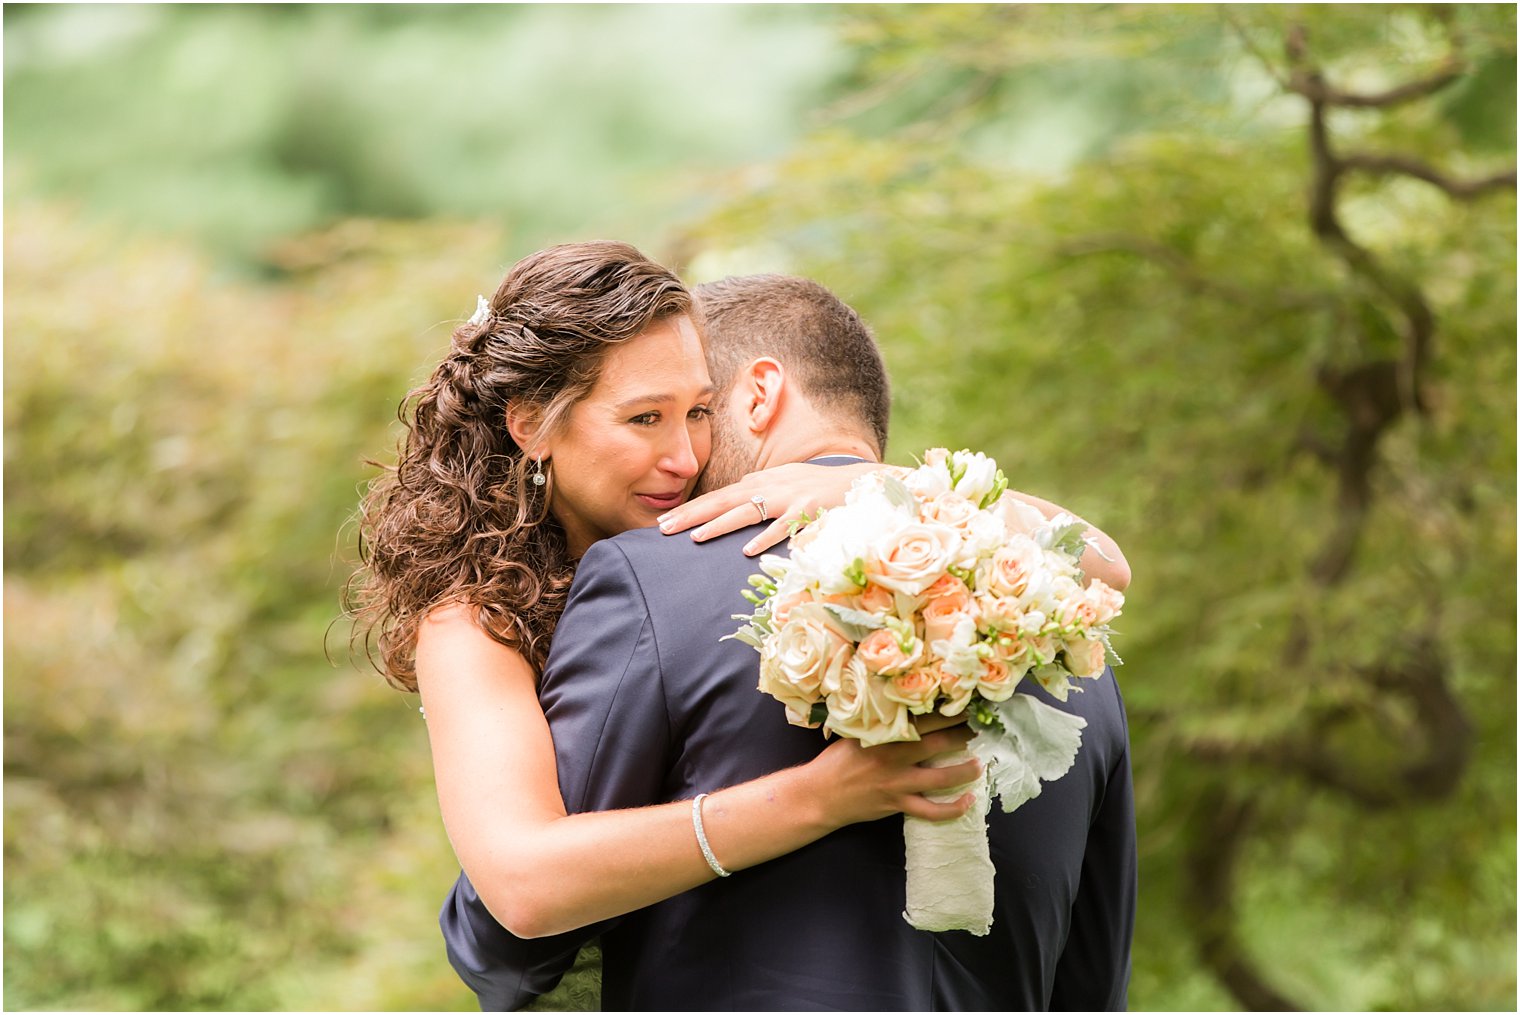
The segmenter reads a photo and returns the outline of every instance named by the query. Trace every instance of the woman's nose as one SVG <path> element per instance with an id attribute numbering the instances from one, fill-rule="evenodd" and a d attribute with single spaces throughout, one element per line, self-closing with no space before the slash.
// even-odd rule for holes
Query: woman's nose
<path id="1" fill-rule="evenodd" d="M 696 475 L 700 470 L 691 435 L 686 428 L 682 427 L 673 439 L 672 445 L 660 462 L 662 468 L 682 478 L 690 478 Z"/>

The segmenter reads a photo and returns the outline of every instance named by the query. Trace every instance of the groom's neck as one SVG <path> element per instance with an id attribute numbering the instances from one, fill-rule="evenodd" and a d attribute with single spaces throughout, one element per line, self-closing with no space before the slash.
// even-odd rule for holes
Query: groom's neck
<path id="1" fill-rule="evenodd" d="M 755 468 L 762 469 L 777 465 L 806 461 L 825 456 L 848 456 L 860 458 L 869 462 L 879 462 L 879 455 L 870 442 L 862 437 L 846 433 L 818 433 L 792 439 L 777 441 L 774 445 L 763 447 Z"/>

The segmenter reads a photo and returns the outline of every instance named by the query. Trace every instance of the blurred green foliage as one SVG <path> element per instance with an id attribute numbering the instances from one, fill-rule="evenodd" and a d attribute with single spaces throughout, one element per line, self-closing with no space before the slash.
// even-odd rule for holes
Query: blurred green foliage
<path id="1" fill-rule="evenodd" d="M 230 5 L 13 5 L 5 10 L 6 183 L 74 199 L 123 220 L 192 236 L 222 254 L 257 264 L 269 242 L 346 216 L 415 217 L 434 215 L 487 217 L 505 224 L 504 244 L 519 254 L 570 237 L 610 236 L 651 243 L 663 218 L 705 208 L 704 173 L 778 154 L 798 132 L 808 101 L 842 64 L 841 49 L 818 15 L 803 9 L 713 5 Z"/>
<path id="2" fill-rule="evenodd" d="M 337 596 L 351 565 L 357 491 L 395 441 L 394 407 L 445 348 L 449 329 L 513 256 L 553 238 L 621 234 L 702 278 L 729 270 L 791 270 L 818 276 L 875 324 L 896 383 L 893 460 L 938 443 L 987 450 L 1023 488 L 1068 504 L 1119 537 L 1137 574 L 1123 626 L 1141 829 L 1142 895 L 1131 1006 L 1166 1009 L 1239 1007 L 1203 951 L 1193 894 L 1210 857 L 1198 844 L 1221 792 L 1249 798 L 1255 814 L 1236 858 L 1229 914 L 1245 955 L 1283 995 L 1315 1008 L 1513 1008 L 1515 1001 L 1515 208 L 1513 187 L 1463 202 L 1407 176 L 1347 177 L 1338 204 L 1347 231 L 1423 292 L 1436 318 L 1427 415 L 1404 413 L 1379 435 L 1371 507 L 1344 581 L 1316 582 L 1313 565 L 1336 521 L 1336 471 L 1312 450 L 1342 441 L 1349 422 L 1320 377 L 1402 353 L 1400 308 L 1319 243 L 1308 224 L 1307 103 L 1282 87 L 1284 42 L 1298 23 L 1330 81 L 1370 93 L 1437 70 L 1458 38 L 1464 72 L 1433 96 L 1387 110 L 1335 110 L 1330 128 L 1345 147 L 1400 152 L 1467 179 L 1513 164 L 1514 9 L 942 6 L 831 10 L 679 8 L 6 8 L 5 436 L 5 969 L 10 1008 L 470 1008 L 433 928 L 437 907 L 457 868 L 439 824 L 416 704 L 351 663 Z M 1409 700 L 1381 693 L 1367 673 L 1411 654 L 1411 632 L 1433 639 L 1471 726 L 1471 751 L 1450 791 L 1369 807 L 1269 754 L 1312 728 L 1348 769 L 1392 772 L 1430 745 Z M 1298 666 L 1282 664 L 1297 623 L 1308 645 Z"/>

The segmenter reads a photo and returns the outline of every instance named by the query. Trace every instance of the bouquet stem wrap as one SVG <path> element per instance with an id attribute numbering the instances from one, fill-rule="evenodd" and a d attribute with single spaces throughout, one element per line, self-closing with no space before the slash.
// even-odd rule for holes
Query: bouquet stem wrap
<path id="1" fill-rule="evenodd" d="M 907 883 L 905 919 L 917 929 L 929 931 L 964 930 L 978 936 L 986 935 L 992 923 L 994 868 L 990 859 L 986 823 L 990 802 L 985 778 L 971 785 L 976 798 L 967 813 L 950 822 L 933 822 L 908 816 L 904 820 Z M 970 760 L 970 751 L 959 750 L 938 755 L 923 763 L 928 767 L 945 767 Z M 936 802 L 950 802 L 960 797 L 967 787 L 928 796 Z"/>

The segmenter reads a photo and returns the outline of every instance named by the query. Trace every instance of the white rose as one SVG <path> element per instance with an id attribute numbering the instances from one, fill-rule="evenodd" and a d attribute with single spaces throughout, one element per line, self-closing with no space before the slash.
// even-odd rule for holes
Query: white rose
<path id="1" fill-rule="evenodd" d="M 999 547 L 1009 539 L 1009 532 L 1000 513 L 988 510 L 974 513 L 961 531 L 962 547 L 956 566 L 974 570 L 979 562 L 993 556 Z"/>
<path id="2" fill-rule="evenodd" d="M 866 575 L 875 583 L 894 591 L 916 596 L 938 581 L 954 561 L 960 548 L 960 539 L 954 530 L 946 526 L 926 523 L 912 523 L 877 540 L 865 562 Z"/>
<path id="3" fill-rule="evenodd" d="M 852 595 L 861 591 L 849 576 L 856 568 L 857 563 L 869 557 L 872 538 L 889 537 L 909 523 L 911 519 L 882 498 L 867 497 L 855 504 L 835 509 L 810 528 L 817 532 L 802 551 L 793 551 L 793 571 L 807 583 L 824 594 Z"/>
<path id="4" fill-rule="evenodd" d="M 1037 509 L 1021 500 L 1006 490 L 992 509 L 1000 514 L 1008 531 L 1029 535 L 1047 523 L 1044 515 Z"/>
<path id="5" fill-rule="evenodd" d="M 933 448 L 925 452 L 924 464 L 908 473 L 903 480 L 908 489 L 923 500 L 931 500 L 938 496 L 949 492 L 952 488 L 948 452 L 943 448 Z"/>
<path id="6" fill-rule="evenodd" d="M 824 728 L 843 736 L 859 740 L 865 747 L 889 742 L 918 740 L 919 736 L 911 721 L 908 707 L 887 697 L 887 679 L 870 673 L 858 658 L 853 658 L 839 672 L 839 688 L 827 698 L 829 714 L 824 723 Z"/>

